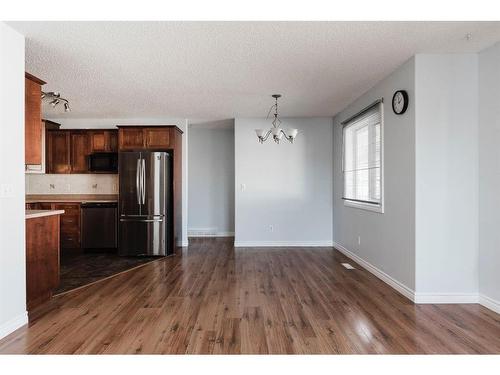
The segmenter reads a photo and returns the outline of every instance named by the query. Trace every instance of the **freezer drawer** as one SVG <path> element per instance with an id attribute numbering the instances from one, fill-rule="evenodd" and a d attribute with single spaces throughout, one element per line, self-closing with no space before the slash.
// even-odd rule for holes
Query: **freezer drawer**
<path id="1" fill-rule="evenodd" d="M 165 217 L 143 218 L 124 218 L 120 218 L 119 249 L 119 255 L 126 256 L 163 256 L 168 255 L 166 249 L 166 226 Z"/>

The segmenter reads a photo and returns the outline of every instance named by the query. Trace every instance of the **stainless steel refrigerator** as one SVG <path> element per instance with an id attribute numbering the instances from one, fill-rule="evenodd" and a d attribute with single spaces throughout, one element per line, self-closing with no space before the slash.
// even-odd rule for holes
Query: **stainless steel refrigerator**
<path id="1" fill-rule="evenodd" d="M 170 155 L 166 152 L 120 152 L 119 159 L 119 255 L 128 256 L 156 256 L 169 255 L 173 253 L 173 249 L 169 249 L 167 238 L 172 235 L 172 216 L 171 211 L 172 203 L 172 168 Z"/>

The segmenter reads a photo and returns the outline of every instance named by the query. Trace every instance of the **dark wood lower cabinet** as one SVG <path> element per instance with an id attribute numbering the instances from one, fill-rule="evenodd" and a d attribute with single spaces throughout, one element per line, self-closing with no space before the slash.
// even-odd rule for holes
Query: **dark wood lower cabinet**
<path id="1" fill-rule="evenodd" d="M 81 245 L 81 240 L 80 203 L 72 203 L 74 202 L 62 203 L 41 202 L 39 203 L 26 203 L 26 209 L 57 210 L 64 210 L 64 214 L 60 214 L 60 229 L 58 233 L 60 233 L 60 245 L 61 251 L 74 250 L 80 249 Z"/>
<path id="2" fill-rule="evenodd" d="M 26 221 L 26 270 L 27 292 L 27 309 L 31 310 L 50 299 L 54 290 L 59 286 L 59 248 L 60 215 L 53 215 L 28 219 Z"/>
<path id="3" fill-rule="evenodd" d="M 81 245 L 80 207 L 80 203 L 55 203 L 52 209 L 59 210 L 64 210 L 64 214 L 61 215 L 61 225 L 60 232 L 61 236 L 60 240 L 61 246 L 64 252 L 67 249 L 80 249 Z"/>

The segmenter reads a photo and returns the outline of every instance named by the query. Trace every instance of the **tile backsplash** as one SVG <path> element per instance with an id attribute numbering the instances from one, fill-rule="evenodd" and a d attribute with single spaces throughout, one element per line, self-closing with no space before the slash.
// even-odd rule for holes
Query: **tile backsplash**
<path id="1" fill-rule="evenodd" d="M 30 195 L 35 194 L 118 194 L 118 175 L 114 174 L 25 174 L 26 194 Z"/>

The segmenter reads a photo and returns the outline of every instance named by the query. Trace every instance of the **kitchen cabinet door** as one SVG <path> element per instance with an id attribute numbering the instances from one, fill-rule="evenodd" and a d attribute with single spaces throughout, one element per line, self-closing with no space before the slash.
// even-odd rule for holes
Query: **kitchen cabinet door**
<path id="1" fill-rule="evenodd" d="M 115 130 L 94 130 L 89 132 L 90 142 L 90 153 L 105 152 L 117 152 L 118 148 L 118 132 Z"/>
<path id="2" fill-rule="evenodd" d="M 25 80 L 25 164 L 32 165 L 40 165 L 42 162 L 42 137 L 41 102 L 41 81 L 35 78 L 26 77 Z"/>
<path id="3" fill-rule="evenodd" d="M 87 159 L 89 152 L 89 134 L 85 131 L 71 131 L 71 173 L 88 173 Z"/>
<path id="4" fill-rule="evenodd" d="M 46 168 L 48 173 L 71 173 L 71 157 L 70 153 L 71 147 L 71 143 L 70 132 L 59 130 L 51 130 L 46 132 L 46 140 L 47 164 Z"/>
<path id="5" fill-rule="evenodd" d="M 122 128 L 119 132 L 119 146 L 120 150 L 139 150 L 144 148 L 144 144 L 143 129 L 141 128 Z"/>
<path id="6" fill-rule="evenodd" d="M 109 137 L 109 150 L 107 151 L 114 152 L 118 152 L 118 131 L 116 130 L 110 130 L 108 131 Z"/>
<path id="7" fill-rule="evenodd" d="M 170 128 L 144 128 L 143 133 L 144 131 L 145 149 L 161 149 L 170 148 Z"/>
<path id="8" fill-rule="evenodd" d="M 103 152 L 107 151 L 107 142 L 106 140 L 107 136 L 107 132 L 103 130 L 104 131 L 91 131 L 89 137 L 90 135 L 90 152 L 94 153 L 97 152 Z"/>

